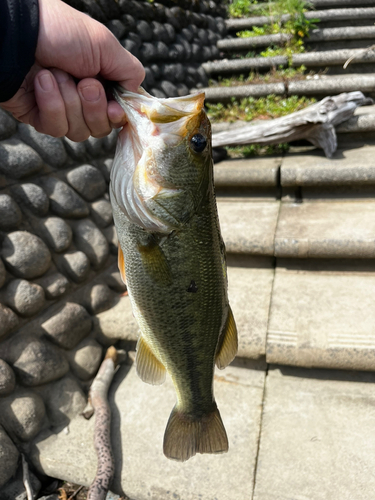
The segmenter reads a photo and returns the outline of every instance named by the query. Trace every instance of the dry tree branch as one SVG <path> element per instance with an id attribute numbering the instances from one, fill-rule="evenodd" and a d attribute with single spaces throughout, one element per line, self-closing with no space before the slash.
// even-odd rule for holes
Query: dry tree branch
<path id="1" fill-rule="evenodd" d="M 110 434 L 111 413 L 107 398 L 108 390 L 116 370 L 117 358 L 117 352 L 115 347 L 111 346 L 107 351 L 106 355 L 94 380 L 90 389 L 89 398 L 95 413 L 94 443 L 98 458 L 98 464 L 96 476 L 89 489 L 87 500 L 104 500 L 111 484 L 115 470 L 114 461 L 111 447 Z"/>
<path id="2" fill-rule="evenodd" d="M 34 496 L 32 486 L 30 480 L 30 478 L 28 464 L 25 458 L 24 454 L 21 454 L 22 458 L 23 482 L 23 483 L 25 487 L 27 498 L 27 500 L 34 500 Z"/>

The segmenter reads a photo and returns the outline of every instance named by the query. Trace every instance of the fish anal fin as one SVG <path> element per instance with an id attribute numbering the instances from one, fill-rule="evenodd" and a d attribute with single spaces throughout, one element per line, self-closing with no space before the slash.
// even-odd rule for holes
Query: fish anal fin
<path id="1" fill-rule="evenodd" d="M 118 251 L 118 265 L 121 277 L 125 285 L 126 283 L 125 263 L 123 252 L 121 248 L 121 246 L 119 246 Z"/>
<path id="2" fill-rule="evenodd" d="M 238 340 L 237 329 L 231 308 L 229 307 L 227 320 L 226 325 L 221 337 L 220 341 L 219 348 L 216 354 L 216 364 L 219 369 L 224 369 L 233 360 L 237 353 L 238 347 Z"/>
<path id="3" fill-rule="evenodd" d="M 146 342 L 141 335 L 138 341 L 137 345 L 136 364 L 136 369 L 139 376 L 144 382 L 154 385 L 161 385 L 165 380 L 166 376 L 166 372 L 165 368 L 161 362 L 157 359 Z"/>
<path id="4" fill-rule="evenodd" d="M 197 453 L 223 453 L 228 451 L 228 438 L 218 409 L 215 404 L 214 410 L 204 415 L 199 419 L 194 418 L 181 412 L 175 407 L 172 411 L 165 431 L 163 447 L 164 454 L 167 458 L 178 461 L 186 461 Z"/>

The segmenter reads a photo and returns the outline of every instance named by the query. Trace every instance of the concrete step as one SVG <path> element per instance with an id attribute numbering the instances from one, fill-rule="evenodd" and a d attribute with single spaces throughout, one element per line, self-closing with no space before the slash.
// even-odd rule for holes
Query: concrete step
<path id="1" fill-rule="evenodd" d="M 348 7 L 360 7 L 375 6 L 375 0 L 309 0 L 309 4 L 315 9 L 326 9 Z M 249 10 L 250 16 L 253 11 L 267 10 L 275 5 L 275 2 L 261 2 L 249 5 Z"/>
<path id="2" fill-rule="evenodd" d="M 357 20 L 363 20 L 368 21 L 367 24 L 370 24 L 370 20 L 375 19 L 375 5 L 374 7 L 330 9 L 309 11 L 304 14 L 308 20 L 317 19 L 321 22 L 328 23 L 326 22 L 349 21 L 352 23 Z M 225 21 L 228 31 L 237 31 L 250 29 L 254 26 L 262 26 L 274 23 L 274 17 L 268 16 L 255 16 L 251 17 L 236 19 L 229 19 Z M 290 18 L 290 14 L 281 16 L 281 22 L 287 22 Z"/>
<path id="3" fill-rule="evenodd" d="M 363 187 L 375 185 L 375 146 L 366 147 L 349 149 L 338 149 L 331 160 L 327 158 L 319 151 L 304 153 L 288 154 L 283 159 L 280 171 L 280 183 L 283 188 L 294 187 L 298 187 L 302 188 L 299 196 L 303 199 L 309 198 L 312 191 L 304 188 L 336 187 L 349 186 Z M 370 115 L 359 115 L 365 117 Z M 362 192 L 359 188 L 358 193 Z M 375 114 L 373 117 L 375 122 Z"/>
<path id="4" fill-rule="evenodd" d="M 314 259 L 277 259 L 277 263 L 272 293 L 267 339 L 266 355 L 268 362 L 309 367 L 319 367 L 339 369 L 375 370 L 375 310 L 374 306 L 375 286 L 375 266 L 373 261 L 359 260 L 355 261 Z"/>
<path id="5" fill-rule="evenodd" d="M 116 469 L 114 481 L 111 490 L 135 500 L 171 500 L 175 499 L 194 500 L 198 498 L 204 500 L 228 500 L 249 498 L 253 489 L 262 409 L 263 391 L 266 372 L 264 362 L 244 362 L 240 360 L 225 370 L 216 373 L 214 386 L 216 399 L 229 438 L 230 452 L 220 455 L 197 455 L 184 464 L 166 459 L 162 452 L 163 435 L 169 415 L 176 401 L 173 386 L 168 376 L 163 386 L 153 386 L 143 383 L 137 375 L 134 367 L 122 366 L 116 374 L 110 390 L 109 400 L 112 411 L 112 440 Z M 33 443 L 32 460 L 37 469 L 47 475 L 80 484 L 90 485 L 96 473 L 96 457 L 93 444 L 94 418 L 88 421 L 80 416 L 70 422 L 69 430 L 41 435 Z"/>
<path id="6" fill-rule="evenodd" d="M 336 201 L 308 201 L 301 203 L 282 203 L 275 236 L 275 246 L 274 253 L 276 257 L 299 258 L 354 258 L 373 259 L 375 255 L 375 199 L 365 200 L 348 201 L 344 200 Z"/>
<path id="7" fill-rule="evenodd" d="M 278 95 L 305 95 L 314 96 L 322 98 L 326 96 L 335 95 L 344 92 L 350 92 L 360 90 L 368 96 L 374 96 L 375 82 L 375 73 L 360 75 L 356 74 L 352 75 L 338 75 L 322 76 L 316 79 L 308 79 L 274 83 L 254 84 L 247 84 L 230 87 L 220 86 L 209 87 L 200 90 L 205 91 L 206 101 L 211 102 L 230 102 L 232 98 L 241 99 L 248 97 L 263 97 L 271 94 Z M 196 89 L 192 89 L 191 93 L 195 93 Z"/>
<path id="8" fill-rule="evenodd" d="M 345 41 L 340 48 L 347 48 L 348 41 L 357 40 L 361 40 L 365 48 L 375 36 L 375 26 L 346 26 L 348 27 L 333 28 L 313 29 L 305 40 L 305 44 L 313 49 L 317 48 L 321 51 L 325 50 L 326 43 L 337 41 Z M 291 34 L 278 33 L 276 34 L 266 35 L 243 38 L 228 38 L 217 41 L 218 49 L 229 52 L 245 51 L 260 47 L 267 47 L 271 45 L 282 45 L 293 37 Z M 318 42 L 318 46 L 314 45 Z"/>
<path id="9" fill-rule="evenodd" d="M 299 67 L 303 65 L 308 68 L 323 69 L 333 66 L 343 66 L 349 58 L 353 58 L 346 70 L 347 73 L 358 65 L 363 64 L 371 65 L 373 69 L 375 61 L 375 50 L 369 50 L 357 49 L 346 49 L 312 52 L 308 52 L 297 54 L 293 54 L 289 60 L 286 56 L 262 57 L 252 57 L 240 59 L 225 59 L 203 63 L 202 67 L 209 77 L 216 75 L 224 76 L 255 71 L 265 71 L 271 68 L 284 67 Z M 355 75 L 348 75 L 349 79 Z M 281 85 L 276 83 L 271 85 Z"/>
<path id="10" fill-rule="evenodd" d="M 274 238 L 280 207 L 280 201 L 274 199 L 270 199 L 266 201 L 254 201 L 253 197 L 231 198 L 226 199 L 221 197 L 217 201 L 222 234 L 226 247 L 227 253 L 241 254 L 255 256 L 274 256 Z"/>
<path id="11" fill-rule="evenodd" d="M 375 478 L 372 472 L 375 465 L 375 441 L 369 438 L 375 431 L 375 401 L 373 391 L 375 375 L 367 373 L 283 368 L 271 366 L 267 374 L 260 444 L 255 481 L 255 495 L 246 497 L 256 500 L 304 499 L 313 500 L 367 500 L 373 497 Z"/>

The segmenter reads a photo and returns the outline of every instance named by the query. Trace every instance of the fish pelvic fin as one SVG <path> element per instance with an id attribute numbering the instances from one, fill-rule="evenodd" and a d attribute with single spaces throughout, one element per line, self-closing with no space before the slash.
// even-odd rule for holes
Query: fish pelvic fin
<path id="1" fill-rule="evenodd" d="M 118 252 L 118 267 L 120 272 L 121 278 L 125 285 L 126 285 L 126 281 L 125 262 L 123 252 L 120 246 L 119 245 Z"/>
<path id="2" fill-rule="evenodd" d="M 228 438 L 218 409 L 215 404 L 213 411 L 205 414 L 199 419 L 192 417 L 181 412 L 175 407 L 172 411 L 168 421 L 164 437 L 163 450 L 165 456 L 170 459 L 178 461 L 186 461 L 197 453 L 223 453 L 228 451 Z"/>
<path id="3" fill-rule="evenodd" d="M 152 385 L 160 385 L 164 383 L 166 376 L 166 372 L 165 368 L 162 363 L 158 360 L 152 352 L 150 348 L 142 336 L 138 340 L 136 351 L 136 370 L 139 376 L 143 381 Z"/>
<path id="4" fill-rule="evenodd" d="M 230 364 L 231 361 L 233 360 L 237 353 L 238 347 L 238 338 L 237 329 L 233 314 L 231 308 L 229 307 L 227 319 L 225 327 L 220 340 L 219 348 L 216 354 L 216 364 L 219 369 L 223 369 Z"/>

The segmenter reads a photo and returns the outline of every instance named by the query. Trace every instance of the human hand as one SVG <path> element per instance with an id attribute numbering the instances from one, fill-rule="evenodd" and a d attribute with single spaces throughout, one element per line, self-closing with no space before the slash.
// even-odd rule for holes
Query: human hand
<path id="1" fill-rule="evenodd" d="M 107 102 L 105 91 L 97 76 L 110 80 L 117 81 L 126 89 L 136 92 L 144 77 L 143 65 L 131 54 L 123 48 L 111 32 L 103 25 L 59 0 L 39 0 L 39 31 L 35 62 L 18 92 L 8 101 L 1 103 L 1 107 L 14 115 L 18 120 L 31 125 L 38 131 L 56 137 L 66 136 L 70 139 L 77 142 L 85 140 L 91 135 L 98 138 L 109 134 L 113 126 L 118 127 L 125 123 L 124 113 L 119 104 L 114 101 Z M 77 84 L 74 78 L 79 80 Z"/>

